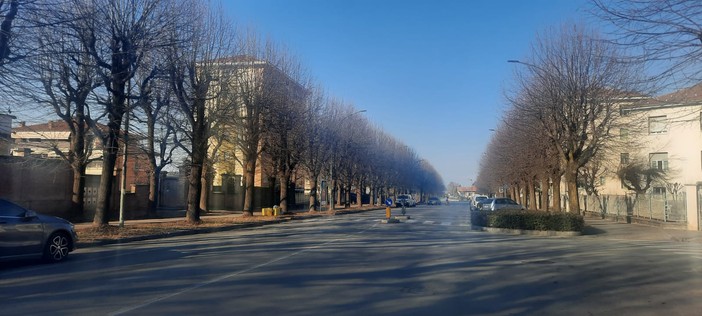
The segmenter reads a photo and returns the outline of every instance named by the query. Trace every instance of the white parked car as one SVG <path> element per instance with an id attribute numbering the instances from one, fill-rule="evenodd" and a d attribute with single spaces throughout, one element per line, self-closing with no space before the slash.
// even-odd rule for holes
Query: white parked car
<path id="1" fill-rule="evenodd" d="M 495 198 L 488 204 L 483 204 L 483 210 L 497 211 L 498 210 L 525 210 L 524 206 L 521 205 L 509 198 Z"/>
<path id="2" fill-rule="evenodd" d="M 476 195 L 472 197 L 471 205 L 471 209 L 474 210 L 478 209 L 478 203 L 486 199 L 488 199 L 488 197 L 484 195 Z"/>

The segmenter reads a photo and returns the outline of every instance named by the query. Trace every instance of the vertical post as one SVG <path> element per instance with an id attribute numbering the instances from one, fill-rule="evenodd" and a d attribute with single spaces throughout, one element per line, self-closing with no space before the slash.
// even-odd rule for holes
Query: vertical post
<path id="1" fill-rule="evenodd" d="M 122 167 L 121 176 L 120 197 L 119 220 L 119 227 L 124 227 L 124 200 L 126 192 L 126 181 L 127 161 L 128 153 L 127 155 L 128 147 L 128 141 L 129 117 L 129 106 L 128 104 L 126 113 L 124 133 L 123 137 L 124 143 L 124 147 Z"/>

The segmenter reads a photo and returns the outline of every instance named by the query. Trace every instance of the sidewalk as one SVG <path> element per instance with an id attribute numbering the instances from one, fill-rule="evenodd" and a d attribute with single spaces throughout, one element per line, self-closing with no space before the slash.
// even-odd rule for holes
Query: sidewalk
<path id="1" fill-rule="evenodd" d="M 162 223 L 180 221 L 185 220 L 185 210 L 170 210 L 164 211 L 160 210 L 156 213 L 162 218 L 151 219 L 125 220 L 124 225 L 131 225 L 141 223 Z M 239 211 L 227 211 L 215 210 L 201 215 L 201 218 L 209 218 L 232 217 L 239 217 L 243 216 L 243 213 Z M 76 228 L 91 227 L 93 222 L 83 222 L 81 223 L 74 223 Z M 109 221 L 109 225 L 113 225 L 115 226 L 119 225 L 119 221 Z M 254 215 L 261 215 L 261 212 L 254 212 Z"/>
<path id="2" fill-rule="evenodd" d="M 598 238 L 639 241 L 660 241 L 697 243 L 702 244 L 702 231 L 693 231 L 661 228 L 648 226 L 634 223 L 630 224 L 592 217 L 585 217 L 586 228 L 583 232 L 583 236 L 588 236 Z"/>

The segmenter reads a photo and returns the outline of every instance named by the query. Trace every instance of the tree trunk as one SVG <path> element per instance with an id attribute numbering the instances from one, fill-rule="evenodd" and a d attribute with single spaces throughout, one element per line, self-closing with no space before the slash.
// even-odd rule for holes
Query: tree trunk
<path id="1" fill-rule="evenodd" d="M 551 187 L 553 196 L 553 206 L 554 210 L 561 212 L 563 211 L 562 206 L 560 186 L 561 186 L 561 175 L 559 174 L 555 174 L 552 179 L 552 183 Z"/>
<path id="2" fill-rule="evenodd" d="M 548 206 L 548 200 L 549 180 L 548 176 L 543 176 L 541 179 L 541 185 L 540 183 L 541 191 L 541 205 L 540 209 L 543 211 L 548 211 L 549 207 Z"/>
<path id="3" fill-rule="evenodd" d="M 85 176 L 85 171 L 86 167 L 84 163 L 76 163 L 73 167 L 73 172 L 72 201 L 72 209 L 76 212 L 72 215 L 77 219 L 84 220 L 84 200 Z"/>
<path id="4" fill-rule="evenodd" d="M 362 190 L 360 184 L 356 187 L 356 201 L 357 207 L 362 207 Z"/>
<path id="5" fill-rule="evenodd" d="M 209 199 L 213 178 L 212 171 L 206 158 L 203 163 L 201 185 L 202 187 L 200 196 L 199 207 L 202 212 L 207 213 L 209 210 L 208 203 L 209 205 Z"/>
<path id="6" fill-rule="evenodd" d="M 580 214 L 578 193 L 577 186 L 577 167 L 571 162 L 566 168 L 565 179 L 567 187 L 568 195 L 568 202 L 569 212 L 573 213 Z"/>
<path id="7" fill-rule="evenodd" d="M 251 158 L 246 160 L 245 164 L 245 193 L 243 209 L 244 214 L 251 216 L 253 215 L 253 207 L 254 189 L 255 163 L 255 158 Z"/>
<path id="8" fill-rule="evenodd" d="M 148 203 L 147 216 L 152 218 L 156 216 L 157 202 L 157 197 L 159 189 L 159 183 L 160 175 L 158 170 L 156 170 L 154 165 L 151 165 L 152 170 L 149 174 L 149 190 Z"/>
<path id="9" fill-rule="evenodd" d="M 199 202 L 202 188 L 201 184 L 202 170 L 202 165 L 200 164 L 192 163 L 191 166 L 190 174 L 188 179 L 189 181 L 187 197 L 186 218 L 189 223 L 198 223 L 200 220 L 200 213 Z"/>
<path id="10" fill-rule="evenodd" d="M 528 182 L 529 190 L 531 193 L 529 197 L 529 205 L 527 209 L 536 210 L 538 209 L 537 204 L 536 189 L 535 181 L 535 177 L 531 177 Z"/>
<path id="11" fill-rule="evenodd" d="M 318 175 L 313 175 L 311 178 L 312 183 L 311 184 L 311 189 L 309 199 L 309 205 L 308 209 L 311 211 L 317 210 L 318 200 L 317 185 L 318 187 Z"/>
<path id="12" fill-rule="evenodd" d="M 116 131 L 120 129 L 111 129 L 103 148 L 103 165 L 98 193 L 96 209 L 93 221 L 93 225 L 99 227 L 108 225 L 109 218 L 108 213 L 110 209 L 112 197 L 112 190 L 114 175 L 113 176 L 117 155 L 117 150 L 118 146 L 117 139 L 118 136 Z"/>
<path id="13" fill-rule="evenodd" d="M 287 213 L 289 208 L 288 203 L 289 199 L 288 195 L 290 179 L 290 176 L 288 172 L 280 172 L 279 174 L 280 196 L 279 194 L 280 200 L 279 206 L 282 213 Z"/>

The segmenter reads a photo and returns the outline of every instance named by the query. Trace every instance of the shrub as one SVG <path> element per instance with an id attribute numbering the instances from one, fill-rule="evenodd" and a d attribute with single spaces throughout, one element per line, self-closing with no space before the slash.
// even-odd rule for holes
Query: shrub
<path id="1" fill-rule="evenodd" d="M 472 225 L 487 227 L 530 230 L 553 231 L 582 231 L 584 224 L 583 216 L 577 214 L 569 213 L 534 211 L 521 211 L 505 210 L 496 212 L 488 211 L 471 211 L 471 221 Z"/>

